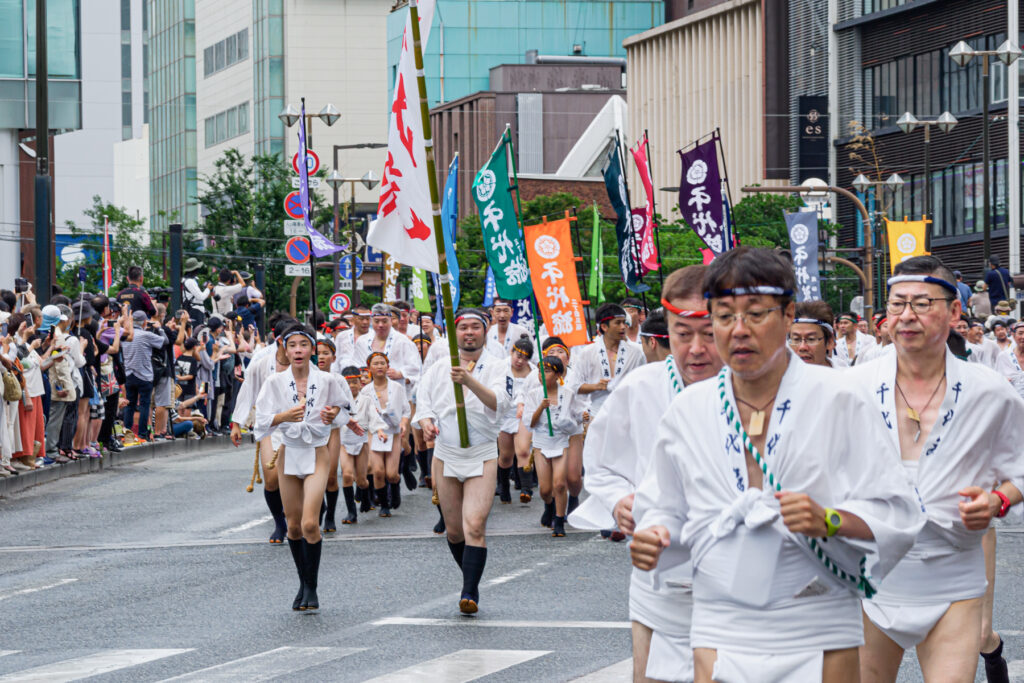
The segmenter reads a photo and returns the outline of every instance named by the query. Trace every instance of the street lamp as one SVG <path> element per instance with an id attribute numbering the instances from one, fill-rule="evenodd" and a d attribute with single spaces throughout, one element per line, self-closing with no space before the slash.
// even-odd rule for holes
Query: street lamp
<path id="1" fill-rule="evenodd" d="M 943 133 L 949 133 L 959 122 L 948 110 L 935 119 L 919 119 L 909 112 L 904 113 L 897 122 L 897 126 L 906 134 L 910 134 L 920 125 L 924 127 L 924 154 L 925 180 L 924 185 L 925 189 L 924 216 L 926 218 L 932 215 L 931 206 L 931 184 L 930 153 L 930 129 L 933 124 Z M 925 237 L 925 251 L 930 251 L 931 230 L 926 228 Z"/>
<path id="2" fill-rule="evenodd" d="M 318 118 L 328 126 L 331 126 L 340 119 L 341 114 L 332 103 L 327 103 L 318 114 L 306 113 L 305 116 L 306 121 L 314 118 Z M 292 105 L 288 104 L 285 109 L 278 114 L 278 118 L 289 128 L 296 124 L 302 116 Z M 313 145 L 310 126 L 304 121 L 307 144 L 307 149 L 311 149 Z M 303 106 L 306 100 L 302 98 Z"/>
<path id="3" fill-rule="evenodd" d="M 959 67 L 964 67 L 975 57 L 982 57 L 983 149 L 983 200 L 984 222 L 983 254 L 984 262 L 982 270 L 987 266 L 991 250 L 990 179 L 990 131 L 989 111 L 990 99 L 990 58 L 994 56 L 1005 65 L 1009 66 L 1021 56 L 1021 49 L 1007 39 L 995 50 L 976 50 L 964 41 L 958 42 L 950 51 L 950 57 Z M 1007 87 L 1016 87 L 1015 83 Z"/>
<path id="4" fill-rule="evenodd" d="M 348 229 L 350 243 L 351 289 L 351 300 L 354 307 L 358 302 L 358 292 L 356 280 L 356 254 L 358 250 L 356 236 L 353 232 L 351 225 L 351 215 L 355 208 L 355 183 L 362 183 L 368 190 L 372 190 L 380 181 L 371 169 L 360 178 L 347 178 L 341 175 L 335 167 L 326 179 L 333 191 L 334 237 L 335 244 L 340 241 L 339 209 L 339 189 L 345 183 L 349 183 L 351 191 L 350 204 L 345 205 L 345 219 Z M 340 284 L 340 276 L 338 270 L 337 255 L 335 255 L 335 262 L 333 271 L 334 289 L 338 292 Z"/>
<path id="5" fill-rule="evenodd" d="M 864 195 L 872 187 L 887 187 L 893 194 L 894 199 L 896 193 L 902 188 L 905 182 L 899 174 L 893 173 L 883 181 L 872 181 L 863 174 L 859 174 L 852 183 L 853 188 Z M 881 293 L 885 291 L 881 284 L 881 280 L 883 276 L 883 268 L 879 268 L 878 275 L 880 279 L 878 291 Z M 886 239 L 885 244 L 879 245 L 882 249 L 887 251 L 888 245 L 888 240 Z M 874 229 L 871 224 L 867 224 L 866 232 L 873 232 Z M 877 225 L 877 212 L 874 220 Z"/>

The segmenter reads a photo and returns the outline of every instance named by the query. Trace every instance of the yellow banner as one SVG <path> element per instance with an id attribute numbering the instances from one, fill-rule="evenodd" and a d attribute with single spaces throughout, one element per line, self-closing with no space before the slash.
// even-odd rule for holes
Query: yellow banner
<path id="1" fill-rule="evenodd" d="M 927 227 L 930 221 L 891 221 L 885 218 L 889 245 L 890 271 L 894 269 L 897 264 L 908 258 L 927 254 L 925 247 L 925 240 Z"/>

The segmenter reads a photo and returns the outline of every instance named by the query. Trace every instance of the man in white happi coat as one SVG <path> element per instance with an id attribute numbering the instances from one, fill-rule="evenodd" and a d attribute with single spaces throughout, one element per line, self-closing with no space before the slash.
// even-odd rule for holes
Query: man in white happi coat
<path id="1" fill-rule="evenodd" d="M 578 394 L 589 395 L 591 403 L 590 414 L 592 418 L 596 416 L 608 395 L 628 373 L 646 362 L 640 345 L 626 340 L 626 313 L 622 306 L 614 303 L 606 303 L 597 309 L 596 318 L 600 338 L 588 345 L 573 349 L 572 366 L 567 384 L 578 387 Z"/>
<path id="2" fill-rule="evenodd" d="M 862 355 L 876 345 L 874 338 L 862 332 L 858 329 L 859 316 L 851 312 L 845 312 L 838 316 L 836 323 L 837 338 L 835 352 L 841 366 L 852 366 L 862 360 Z"/>
<path id="3" fill-rule="evenodd" d="M 289 364 L 282 336 L 283 332 L 297 325 L 297 320 L 282 315 L 272 322 L 272 333 L 274 340 L 252 357 L 244 372 L 244 377 L 233 407 L 230 429 L 230 439 L 237 448 L 241 442 L 241 427 L 250 423 L 250 416 L 262 387 L 271 376 L 288 368 Z M 275 523 L 275 529 L 268 542 L 283 545 L 287 531 L 287 524 L 279 487 L 278 468 L 269 466 L 277 449 L 281 446 L 280 436 L 268 435 L 258 442 L 260 465 L 264 482 L 264 498 Z"/>
<path id="4" fill-rule="evenodd" d="M 895 681 L 905 649 L 915 647 L 925 680 L 973 680 L 981 643 L 983 603 L 987 583 L 982 541 L 993 517 L 1006 515 L 1012 505 L 1022 501 L 1024 461 L 1020 456 L 1020 444 L 1024 442 L 1024 402 L 1004 378 L 980 364 L 959 361 L 947 348 L 946 339 L 961 310 L 952 273 L 936 257 L 920 256 L 899 263 L 890 281 L 887 307 L 889 330 L 897 352 L 846 375 L 873 404 L 874 429 L 883 431 L 886 457 L 906 469 L 921 499 L 928 520 L 907 556 L 897 565 L 872 601 L 864 601 L 866 643 L 861 656 L 862 681 Z"/>
<path id="5" fill-rule="evenodd" d="M 371 352 L 382 352 L 389 358 L 388 378 L 396 381 L 405 380 L 408 389 L 410 385 L 415 384 L 419 378 L 421 366 L 421 359 L 417 350 L 410 338 L 392 328 L 391 305 L 379 303 L 372 306 L 371 313 L 371 322 L 372 332 L 361 336 L 355 341 L 354 350 L 355 364 L 359 367 L 366 367 L 367 359 Z"/>
<path id="6" fill-rule="evenodd" d="M 1000 351 L 999 347 L 993 340 L 986 336 L 986 329 L 984 323 L 974 317 L 968 320 L 968 328 L 965 336 L 972 351 L 972 359 L 986 366 L 994 369 L 997 357 Z"/>
<path id="7" fill-rule="evenodd" d="M 1024 321 L 1014 323 L 1011 327 L 1011 335 L 1014 342 L 1013 346 L 1000 352 L 996 357 L 995 370 L 1008 379 L 1021 372 L 1024 365 Z"/>
<path id="8" fill-rule="evenodd" d="M 342 368 L 351 365 L 358 367 L 366 367 L 366 357 L 360 359 L 355 357 L 355 343 L 362 337 L 370 333 L 370 309 L 364 305 L 356 305 L 350 320 L 351 328 L 340 331 L 335 337 L 336 359 L 331 371 L 339 374 Z"/>
<path id="9" fill-rule="evenodd" d="M 475 309 L 462 309 L 454 318 L 460 364 L 453 368 L 450 356 L 445 356 L 432 365 L 420 381 L 417 391 L 416 417 L 427 441 L 434 441 L 434 464 L 432 474 L 446 527 L 449 548 L 464 577 L 459 606 L 463 614 L 476 613 L 480 601 L 479 584 L 487 559 L 486 524 L 493 501 L 497 475 L 497 438 L 501 418 L 508 409 L 512 396 L 506 390 L 504 361 L 485 353 L 487 320 L 483 312 Z M 464 449 L 460 442 L 453 382 L 463 385 L 469 444 Z"/>
<path id="10" fill-rule="evenodd" d="M 839 382 L 834 371 L 801 362 L 787 347 L 787 332 L 794 316 L 793 292 L 796 287 L 792 264 L 770 250 L 741 247 L 722 254 L 710 265 L 702 287 L 710 309 L 716 347 L 726 366 L 714 379 L 692 385 L 672 401 L 659 427 L 652 463 L 636 494 L 635 513 L 642 521 L 631 545 L 634 564 L 643 570 L 656 567 L 663 549 L 679 544 L 689 551 L 693 567 L 693 614 L 691 632 L 696 682 L 857 681 L 858 647 L 864 641 L 859 597 L 870 594 L 911 545 L 925 517 L 898 463 L 884 453 L 884 436 L 874 423 L 873 406 L 858 388 Z M 659 585 L 660 568 L 652 580 Z"/>
<path id="11" fill-rule="evenodd" d="M 518 339 L 525 335 L 533 341 L 532 336 L 527 328 L 511 321 L 514 302 L 510 300 L 495 297 L 490 310 L 493 323 L 487 333 L 487 352 L 496 357 L 504 360 L 508 358 L 513 346 Z M 536 363 L 538 359 L 535 343 L 534 355 L 531 360 Z"/>
<path id="12" fill-rule="evenodd" d="M 825 302 L 818 299 L 796 303 L 795 318 L 789 332 L 789 344 L 794 353 L 804 362 L 827 367 L 840 367 L 838 359 L 834 358 L 835 338 L 832 308 Z"/>
<path id="13" fill-rule="evenodd" d="M 646 316 L 644 304 L 640 300 L 635 297 L 626 297 L 620 303 L 627 315 L 627 324 L 626 339 L 635 343 L 640 343 L 640 326 L 646 320 Z"/>
<path id="14" fill-rule="evenodd" d="M 631 535 L 635 528 L 633 509 L 635 491 L 650 464 L 657 428 L 672 399 L 685 387 L 713 377 L 723 365 L 714 344 L 712 327 L 701 288 L 706 266 L 694 265 L 676 271 L 666 277 L 662 291 L 668 333 L 661 351 L 663 360 L 646 364 L 629 374 L 609 396 L 603 409 L 590 426 L 583 453 L 589 496 L 570 517 L 570 524 L 585 529 L 606 529 L 614 526 Z M 674 547 L 659 559 L 660 582 L 654 584 L 653 573 L 634 569 L 630 580 L 629 603 L 633 645 L 634 681 L 693 681 L 693 671 L 689 632 L 692 607 L 692 569 L 682 548 Z M 644 329 L 658 313 L 654 311 L 644 323 Z"/>

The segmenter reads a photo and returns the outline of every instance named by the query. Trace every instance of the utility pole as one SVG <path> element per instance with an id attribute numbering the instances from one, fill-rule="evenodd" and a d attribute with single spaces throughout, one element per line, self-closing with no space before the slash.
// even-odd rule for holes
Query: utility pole
<path id="1" fill-rule="evenodd" d="M 52 294 L 52 257 L 53 248 L 51 238 L 48 127 L 48 84 L 46 1 L 36 1 L 36 172 L 34 183 L 35 214 L 34 219 L 34 257 L 36 294 L 40 304 L 48 303 Z"/>

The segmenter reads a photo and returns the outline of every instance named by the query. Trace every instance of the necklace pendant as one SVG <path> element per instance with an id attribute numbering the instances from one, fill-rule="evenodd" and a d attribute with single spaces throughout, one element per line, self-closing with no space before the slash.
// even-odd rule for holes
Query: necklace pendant
<path id="1" fill-rule="evenodd" d="M 918 412 L 914 409 L 908 406 L 907 409 L 907 414 L 909 419 L 915 422 L 920 423 L 920 416 Z"/>
<path id="2" fill-rule="evenodd" d="M 921 431 L 919 428 L 914 437 L 914 443 L 918 442 L 921 435 Z"/>
<path id="3" fill-rule="evenodd" d="M 757 410 L 752 413 L 749 423 L 748 430 L 748 436 L 758 436 L 762 434 L 764 429 L 765 411 Z"/>

